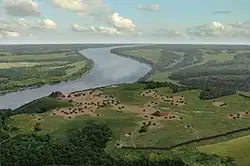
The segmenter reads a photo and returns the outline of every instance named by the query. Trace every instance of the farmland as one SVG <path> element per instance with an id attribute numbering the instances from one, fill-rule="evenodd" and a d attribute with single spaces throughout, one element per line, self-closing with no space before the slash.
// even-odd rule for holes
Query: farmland
<path id="1" fill-rule="evenodd" d="M 23 133 L 28 134 L 33 132 L 36 124 L 40 124 L 40 135 L 49 134 L 53 137 L 60 139 L 64 138 L 65 131 L 80 127 L 89 120 L 93 120 L 96 122 L 106 122 L 114 134 L 114 136 L 107 146 L 107 150 L 111 153 L 121 153 L 120 147 L 125 146 L 134 146 L 138 147 L 149 146 L 159 146 L 161 147 L 173 145 L 193 139 L 219 134 L 239 129 L 250 126 L 249 120 L 248 109 L 250 105 L 249 99 L 236 94 L 211 100 L 200 100 L 199 97 L 200 90 L 187 90 L 174 93 L 170 87 L 162 87 L 151 89 L 147 89 L 145 84 L 137 83 L 132 84 L 123 84 L 116 87 L 112 86 L 103 88 L 70 93 L 66 94 L 67 100 L 59 100 L 55 101 L 49 97 L 38 100 L 16 110 L 14 114 L 7 119 L 6 124 L 17 129 L 14 131 L 10 132 L 11 137 Z M 230 139 L 231 137 L 208 141 L 211 143 L 216 143 Z M 243 132 L 236 136 L 243 136 L 248 134 L 248 132 Z M 201 145 L 196 143 L 191 149 Z M 44 107 L 43 103 L 47 103 L 48 107 Z M 229 152 L 227 155 L 233 157 Z M 250 161 L 243 161 L 246 163 Z"/>
<path id="2" fill-rule="evenodd" d="M 75 51 L 65 51 L 57 53 L 55 51 L 51 52 L 47 52 L 44 55 L 43 52 L 38 52 L 34 54 L 28 54 L 24 53 L 14 54 L 9 55 L 0 57 L 0 73 L 1 79 L 0 83 L 1 87 L 0 91 L 5 92 L 11 91 L 15 91 L 22 88 L 35 86 L 36 87 L 46 84 L 51 84 L 63 81 L 71 80 L 77 78 L 89 70 L 90 70 L 93 62 Z"/>

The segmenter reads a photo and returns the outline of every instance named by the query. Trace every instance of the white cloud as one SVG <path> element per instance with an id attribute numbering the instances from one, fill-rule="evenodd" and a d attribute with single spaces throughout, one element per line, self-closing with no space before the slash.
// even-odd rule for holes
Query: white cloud
<path id="1" fill-rule="evenodd" d="M 158 4 L 145 5 L 139 4 L 137 7 L 137 9 L 146 11 L 151 12 L 156 12 L 160 11 L 160 5 Z"/>
<path id="2" fill-rule="evenodd" d="M 58 26 L 56 24 L 53 20 L 47 19 L 43 20 L 39 20 L 38 22 L 40 23 L 41 28 L 48 29 L 54 29 Z"/>
<path id="3" fill-rule="evenodd" d="M 136 25 L 132 22 L 133 21 L 127 18 L 125 18 L 121 16 L 117 13 L 114 13 L 111 17 L 111 22 L 112 26 L 113 26 L 119 30 L 131 31 L 135 31 L 136 29 Z"/>
<path id="4" fill-rule="evenodd" d="M 20 24 L 20 28 L 26 29 L 30 27 L 30 23 L 28 22 L 29 21 L 24 18 L 18 18 L 17 20 L 19 26 Z"/>
<path id="5" fill-rule="evenodd" d="M 5 38 L 18 37 L 20 36 L 19 32 L 11 31 L 6 31 L 2 33 L 3 37 Z"/>
<path id="6" fill-rule="evenodd" d="M 58 8 L 68 9 L 69 10 L 79 12 L 85 12 L 88 8 L 88 4 L 86 3 L 84 2 L 86 1 L 80 0 L 50 0 L 51 3 Z"/>
<path id="7" fill-rule="evenodd" d="M 100 26 L 102 27 L 97 28 L 91 25 L 89 26 L 81 26 L 77 24 L 73 24 L 72 26 L 72 30 L 76 32 L 91 32 L 96 34 L 111 35 L 119 35 L 121 34 L 117 29 L 108 27 Z"/>
<path id="8" fill-rule="evenodd" d="M 249 37 L 250 35 L 250 24 L 247 22 L 238 23 L 232 24 L 225 24 L 218 22 L 211 22 L 211 23 L 187 29 L 186 32 L 187 34 L 191 36 L 202 37 L 218 37 L 222 38 L 239 37 Z"/>
<path id="9" fill-rule="evenodd" d="M 91 26 L 81 26 L 77 24 L 73 24 L 72 26 L 72 30 L 76 32 L 95 32 L 96 31 L 95 27 Z"/>
<path id="10" fill-rule="evenodd" d="M 121 34 L 118 30 L 114 28 L 106 27 L 101 26 L 98 30 L 99 30 L 100 33 L 110 35 L 120 35 Z"/>
<path id="11" fill-rule="evenodd" d="M 7 14 L 13 16 L 18 17 L 35 16 L 39 16 L 40 14 L 39 7 L 37 3 L 31 0 L 3 0 L 3 8 L 6 10 Z"/>

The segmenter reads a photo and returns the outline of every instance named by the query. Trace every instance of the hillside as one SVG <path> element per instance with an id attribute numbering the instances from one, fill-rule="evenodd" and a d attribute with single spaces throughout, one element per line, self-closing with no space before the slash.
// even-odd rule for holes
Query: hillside
<path id="1" fill-rule="evenodd" d="M 175 86 L 166 86 L 150 88 L 149 84 L 143 83 L 136 83 L 132 84 L 124 84 L 117 86 L 112 86 L 67 94 L 67 98 L 63 100 L 59 100 L 47 97 L 31 103 L 16 110 L 18 114 L 5 119 L 5 124 L 9 126 L 7 132 L 13 137 L 23 134 L 31 134 L 37 129 L 36 133 L 43 135 L 49 134 L 51 137 L 64 142 L 67 131 L 73 131 L 86 125 L 83 125 L 90 120 L 100 123 L 106 123 L 113 133 L 113 137 L 108 143 L 106 149 L 110 154 L 122 154 L 127 151 L 133 151 L 133 149 L 123 150 L 124 147 L 166 147 L 201 138 L 213 136 L 248 127 L 250 126 L 248 111 L 250 104 L 249 99 L 237 94 L 232 95 L 210 100 L 201 100 L 199 97 L 200 90 L 189 90 L 180 88 L 177 92 Z M 247 135 L 249 131 L 245 130 L 240 132 L 198 142 L 180 146 L 175 150 L 168 151 L 168 156 L 174 156 L 189 147 L 189 154 L 203 155 L 194 149 L 195 147 L 211 143 L 216 143 L 237 137 Z M 43 105 L 48 105 L 42 113 L 30 113 Z M 185 153 L 182 157 L 186 163 L 195 162 Z M 214 156 L 216 158 L 206 161 L 212 165 L 215 161 L 219 162 L 222 158 Z M 236 156 L 237 162 L 243 164 Z M 232 156 L 229 152 L 227 156 Z M 196 162 L 200 166 L 202 163 Z"/>

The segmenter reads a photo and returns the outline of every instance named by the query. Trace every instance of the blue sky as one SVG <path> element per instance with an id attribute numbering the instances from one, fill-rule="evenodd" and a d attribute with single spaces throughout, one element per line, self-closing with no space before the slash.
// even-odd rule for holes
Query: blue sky
<path id="1" fill-rule="evenodd" d="M 71 0 L 0 0 L 1 5 L 0 8 L 0 36 L 0 41 L 21 40 L 44 40 L 49 41 L 55 39 L 69 41 L 87 41 L 91 39 L 112 40 L 128 40 L 131 38 L 141 40 L 159 40 L 164 41 L 191 40 L 206 41 L 204 40 L 219 41 L 228 40 L 247 41 L 250 36 L 250 12 L 249 8 L 250 4 L 250 0 L 211 0 L 207 1 L 199 0 L 193 0 L 189 1 L 183 0 L 74 0 L 78 3 L 77 5 Z"/>

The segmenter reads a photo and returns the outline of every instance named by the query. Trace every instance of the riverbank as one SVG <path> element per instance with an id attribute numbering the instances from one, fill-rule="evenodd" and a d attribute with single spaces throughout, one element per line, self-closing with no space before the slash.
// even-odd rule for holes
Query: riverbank
<path id="1" fill-rule="evenodd" d="M 48 95 L 54 91 L 60 91 L 64 93 L 68 93 L 81 90 L 94 88 L 109 85 L 136 82 L 140 78 L 146 74 L 151 68 L 147 65 L 134 60 L 130 58 L 127 58 L 113 54 L 112 55 L 110 50 L 117 47 L 104 47 L 106 48 L 91 48 L 80 51 L 87 59 L 91 59 L 93 62 L 91 69 L 82 76 L 77 79 L 52 85 L 46 84 L 42 86 L 37 88 L 27 89 L 20 91 L 10 93 L 0 96 L 0 109 L 4 109 L 8 108 L 15 109 L 29 102 L 40 98 Z M 117 46 L 122 47 L 124 46 Z"/>

